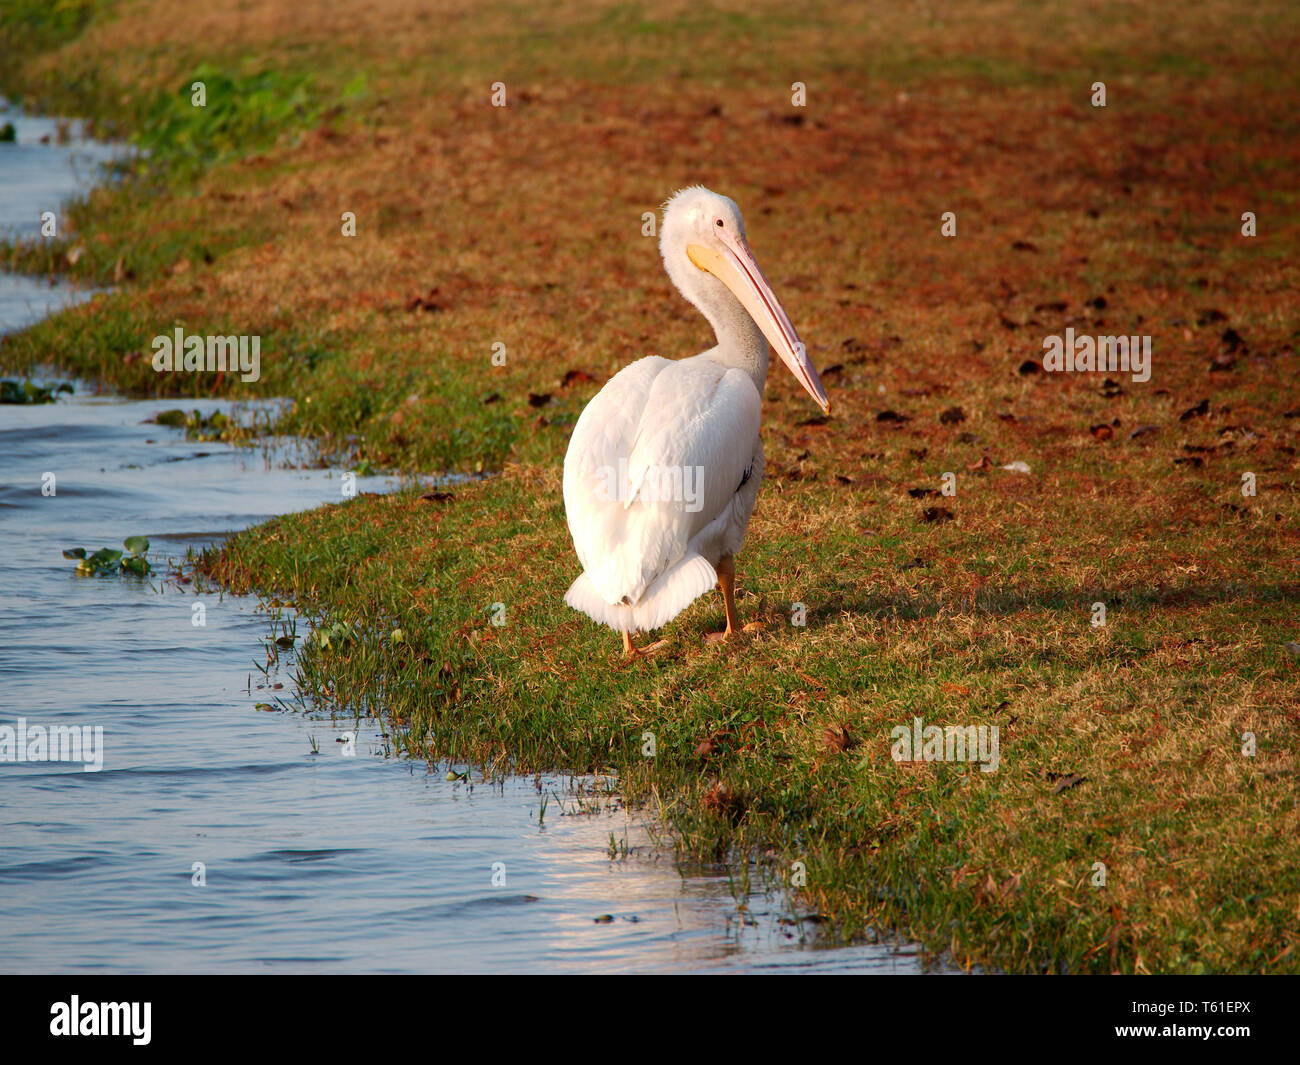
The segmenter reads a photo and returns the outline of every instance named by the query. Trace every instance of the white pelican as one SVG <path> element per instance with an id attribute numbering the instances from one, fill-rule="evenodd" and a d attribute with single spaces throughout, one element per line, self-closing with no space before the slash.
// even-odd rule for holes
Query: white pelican
<path id="1" fill-rule="evenodd" d="M 573 431 L 564 463 L 563 493 L 569 530 L 584 571 L 565 594 L 565 603 L 621 633 L 626 654 L 657 649 L 663 641 L 637 651 L 631 634 L 660 628 L 716 584 L 722 592 L 726 617 L 725 640 L 739 627 L 734 601 L 735 559 L 756 502 L 764 464 L 760 435 L 761 400 L 768 367 L 768 342 L 815 401 L 829 414 L 829 401 L 805 349 L 749 249 L 740 210 L 732 200 L 699 186 L 678 191 L 665 205 L 659 244 L 665 267 L 676 288 L 712 325 L 718 344 L 703 353 L 676 361 L 650 355 L 620 370 L 587 405 Z"/>

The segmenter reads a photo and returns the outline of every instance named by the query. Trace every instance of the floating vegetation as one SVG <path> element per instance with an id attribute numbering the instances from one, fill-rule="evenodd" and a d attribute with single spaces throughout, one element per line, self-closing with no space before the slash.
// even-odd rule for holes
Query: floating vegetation
<path id="1" fill-rule="evenodd" d="M 170 409 L 158 413 L 154 420 L 157 424 L 173 428 L 185 429 L 187 440 L 202 442 L 228 442 L 245 439 L 251 435 L 250 431 L 219 411 L 215 411 L 206 417 L 197 409 L 187 412 L 180 409 Z"/>
<path id="2" fill-rule="evenodd" d="M 125 550 L 103 548 L 89 555 L 85 548 L 64 549 L 62 553 L 65 558 L 79 561 L 75 572 L 82 575 L 107 576 L 114 573 L 128 573 L 145 577 L 152 569 L 145 556 L 149 548 L 149 540 L 143 536 L 136 535 L 127 538 L 123 541 Z"/>
<path id="3" fill-rule="evenodd" d="M 48 386 L 38 386 L 31 380 L 22 381 L 7 378 L 0 380 L 0 404 L 14 404 L 18 405 L 54 403 L 58 395 L 65 393 L 70 394 L 74 391 L 72 385 L 66 382 Z"/>

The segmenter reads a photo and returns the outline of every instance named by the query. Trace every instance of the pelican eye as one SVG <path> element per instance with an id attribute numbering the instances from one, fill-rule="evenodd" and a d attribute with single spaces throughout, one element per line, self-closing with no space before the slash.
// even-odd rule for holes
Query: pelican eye
<path id="1" fill-rule="evenodd" d="M 720 228 L 724 227 L 724 222 L 721 218 L 716 220 L 716 225 Z"/>

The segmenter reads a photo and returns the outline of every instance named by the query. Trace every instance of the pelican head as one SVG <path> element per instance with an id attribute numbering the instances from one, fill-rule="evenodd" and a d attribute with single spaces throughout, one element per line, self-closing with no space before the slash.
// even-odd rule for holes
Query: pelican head
<path id="1" fill-rule="evenodd" d="M 678 290 L 712 322 L 721 345 L 728 341 L 726 323 L 733 320 L 741 307 L 791 372 L 818 405 L 829 414 L 829 400 L 805 348 L 748 246 L 742 215 L 735 201 L 697 185 L 677 192 L 665 205 L 659 245 L 667 272 Z"/>

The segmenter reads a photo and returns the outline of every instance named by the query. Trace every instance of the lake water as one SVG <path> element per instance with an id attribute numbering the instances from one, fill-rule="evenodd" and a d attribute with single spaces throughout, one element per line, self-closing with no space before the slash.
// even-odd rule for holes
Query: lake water
<path id="1" fill-rule="evenodd" d="M 0 572 L 0 727 L 102 727 L 102 769 L 45 761 L 0 763 L 0 972 L 495 972 L 722 971 L 921 972 L 918 956 L 907 944 L 822 948 L 780 895 L 737 891 L 726 873 L 684 873 L 652 845 L 644 828 L 615 801 L 581 813 L 573 790 L 587 784 L 557 775 L 470 785 L 391 754 L 377 723 L 257 708 L 292 694 L 292 652 L 264 677 L 269 621 L 254 599 L 203 594 L 163 579 L 167 560 L 272 516 L 341 500 L 339 472 L 292 468 L 285 454 L 194 441 L 148 420 L 177 403 L 101 397 L 83 383 L 52 405 L 0 406 L 0 527 L 6 557 Z M 53 121 L 1 112 L 19 128 L 18 144 L 0 144 L 0 223 L 35 236 L 41 214 L 92 177 L 110 149 L 82 142 L 57 145 Z M 116 547 L 134 533 L 149 536 L 153 578 L 78 576 L 61 549 Z M 21 327 L 76 296 L 67 286 L 0 275 L 0 334 Z M 392 486 L 381 478 L 358 478 L 358 492 Z M 205 604 L 205 626 L 193 625 L 195 602 Z M 632 853 L 611 859 L 610 837 Z M 205 413 L 230 406 L 209 401 L 196 405 Z"/>

